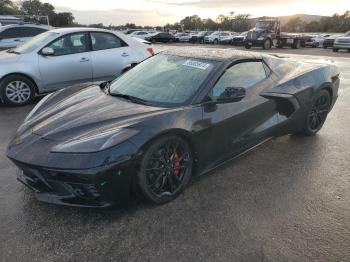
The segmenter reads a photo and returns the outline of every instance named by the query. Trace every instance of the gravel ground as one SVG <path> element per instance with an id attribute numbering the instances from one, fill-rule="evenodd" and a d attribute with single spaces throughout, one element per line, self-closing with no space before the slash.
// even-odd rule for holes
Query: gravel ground
<path id="1" fill-rule="evenodd" d="M 241 157 L 228 163 L 206 175 L 194 180 L 181 196 L 171 203 L 160 206 L 153 206 L 134 198 L 128 205 L 106 210 L 71 208 L 41 203 L 35 200 L 32 193 L 15 180 L 16 168 L 5 157 L 7 142 L 33 106 L 18 108 L 0 107 L 0 261 L 193 261 L 350 261 L 350 104 L 350 54 L 344 53 L 334 55 L 330 50 L 310 49 L 314 52 L 328 52 L 305 57 L 303 48 L 297 51 L 286 49 L 278 52 L 294 52 L 290 57 L 300 60 L 333 60 L 342 71 L 340 97 L 323 128 L 316 137 L 285 136 L 270 141 Z M 158 45 L 158 49 L 171 48 Z"/>

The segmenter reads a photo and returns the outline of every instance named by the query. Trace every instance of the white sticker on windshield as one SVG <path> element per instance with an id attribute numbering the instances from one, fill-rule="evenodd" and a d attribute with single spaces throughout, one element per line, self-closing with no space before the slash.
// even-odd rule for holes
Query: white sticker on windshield
<path id="1" fill-rule="evenodd" d="M 210 65 L 210 64 L 197 61 L 192 60 L 188 60 L 182 65 L 187 66 L 203 70 L 206 70 Z"/>

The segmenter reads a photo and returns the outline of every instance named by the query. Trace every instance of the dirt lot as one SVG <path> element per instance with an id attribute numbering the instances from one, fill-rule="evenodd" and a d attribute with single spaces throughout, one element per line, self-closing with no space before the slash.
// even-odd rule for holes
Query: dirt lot
<path id="1" fill-rule="evenodd" d="M 315 61 L 330 60 L 339 66 L 341 73 L 341 85 L 340 96 L 324 127 L 316 137 L 285 136 L 270 141 L 247 154 L 194 181 L 178 199 L 171 203 L 160 206 L 153 206 L 135 199 L 126 206 L 105 210 L 70 208 L 37 202 L 32 193 L 15 180 L 16 168 L 5 157 L 6 146 L 11 136 L 33 106 L 18 108 L 0 107 L 0 261 L 189 261 L 350 261 L 350 87 L 350 53 L 334 54 L 331 50 L 315 49 L 285 50 L 268 50 L 294 54 L 287 56 L 302 61 L 311 60 Z M 173 47 L 157 45 L 157 49 Z"/>

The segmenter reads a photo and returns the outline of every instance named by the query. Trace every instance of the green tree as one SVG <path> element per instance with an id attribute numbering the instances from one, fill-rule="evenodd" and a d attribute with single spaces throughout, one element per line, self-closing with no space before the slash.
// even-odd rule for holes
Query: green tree
<path id="1" fill-rule="evenodd" d="M 235 16 L 234 17 L 232 21 L 232 27 L 233 31 L 238 32 L 242 32 L 247 31 L 252 27 L 250 18 L 250 14 L 239 14 Z"/>
<path id="2" fill-rule="evenodd" d="M 0 0 L 0 14 L 3 15 L 14 15 L 19 13 L 17 6 L 10 0 Z"/>
<path id="3" fill-rule="evenodd" d="M 50 24 L 56 27 L 66 27 L 73 26 L 74 24 L 74 16 L 69 12 L 62 12 L 60 13 L 54 13 L 54 14 L 50 16 Z"/>
<path id="4" fill-rule="evenodd" d="M 289 32 L 295 32 L 300 31 L 300 29 L 302 26 L 302 21 L 299 16 L 298 18 L 297 16 L 295 17 L 293 17 L 289 19 L 285 27 L 285 30 Z"/>

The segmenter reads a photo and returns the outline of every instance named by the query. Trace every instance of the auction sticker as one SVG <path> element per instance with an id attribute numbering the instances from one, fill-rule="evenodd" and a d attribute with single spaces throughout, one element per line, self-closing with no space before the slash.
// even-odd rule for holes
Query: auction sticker
<path id="1" fill-rule="evenodd" d="M 206 70 L 210 65 L 211 64 L 201 62 L 199 61 L 192 60 L 189 60 L 185 61 L 183 65 L 186 66 L 187 66 L 203 70 Z"/>

